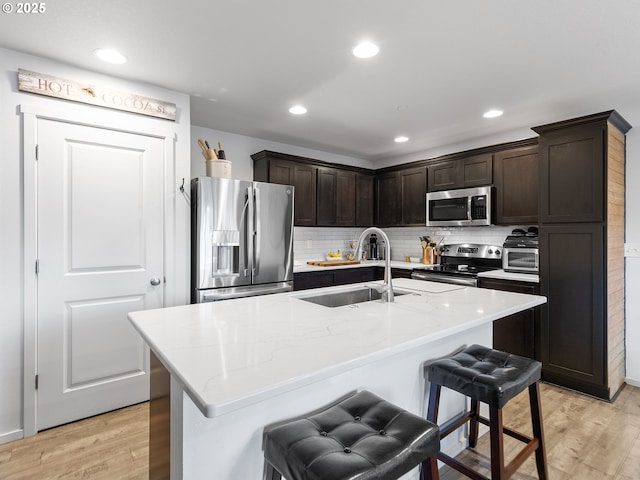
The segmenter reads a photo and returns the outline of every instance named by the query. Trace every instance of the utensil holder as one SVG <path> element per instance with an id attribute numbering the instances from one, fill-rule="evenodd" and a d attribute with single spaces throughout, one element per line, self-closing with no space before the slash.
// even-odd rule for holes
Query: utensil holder
<path id="1" fill-rule="evenodd" d="M 206 176 L 215 177 L 227 178 L 231 178 L 232 173 L 231 162 L 227 160 L 219 160 L 211 159 L 205 161 L 206 165 Z"/>

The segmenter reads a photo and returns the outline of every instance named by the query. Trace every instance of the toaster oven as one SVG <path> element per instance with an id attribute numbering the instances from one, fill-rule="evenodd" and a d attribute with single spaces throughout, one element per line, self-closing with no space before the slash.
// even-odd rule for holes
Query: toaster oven
<path id="1" fill-rule="evenodd" d="M 537 274 L 539 270 L 538 227 L 529 227 L 529 231 L 525 233 L 524 230 L 518 229 L 514 230 L 506 239 L 503 245 L 502 261 L 503 269 L 508 272 L 516 272 Z"/>
<path id="2" fill-rule="evenodd" d="M 504 247 L 502 255 L 503 270 L 509 272 L 532 273 L 537 274 L 539 270 L 539 252 L 538 248 Z"/>

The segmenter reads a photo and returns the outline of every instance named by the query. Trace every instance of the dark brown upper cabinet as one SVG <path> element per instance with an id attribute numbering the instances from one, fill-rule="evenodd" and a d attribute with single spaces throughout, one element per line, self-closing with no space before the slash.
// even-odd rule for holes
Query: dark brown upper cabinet
<path id="1" fill-rule="evenodd" d="M 322 226 L 337 226 L 337 173 L 336 169 L 320 167 L 317 171 L 317 191 L 316 196 L 317 200 L 316 209 L 316 215 L 317 225 Z"/>
<path id="2" fill-rule="evenodd" d="M 400 173 L 401 193 L 401 225 L 406 226 L 412 225 L 419 226 L 424 226 L 426 223 L 426 203 L 427 181 L 427 167 L 416 167 L 402 170 Z"/>
<path id="3" fill-rule="evenodd" d="M 538 224 L 539 183 L 538 158 L 538 144 L 534 145 L 501 151 L 494 154 L 495 215 L 494 223 L 500 225 Z"/>
<path id="4" fill-rule="evenodd" d="M 363 173 L 356 173 L 356 217 L 355 226 L 370 226 L 374 224 L 374 177 L 373 173 L 369 174 Z"/>
<path id="5" fill-rule="evenodd" d="M 356 176 L 356 172 L 341 170 L 337 170 L 337 215 L 337 226 L 356 226 L 357 187 Z"/>
<path id="6" fill-rule="evenodd" d="M 289 160 L 286 155 L 263 151 L 252 155 L 254 162 L 254 180 L 258 181 L 290 185 L 294 185 L 294 225 L 309 226 L 316 225 L 316 189 L 317 167 L 313 165 Z"/>
<path id="7" fill-rule="evenodd" d="M 491 185 L 493 181 L 493 155 L 490 153 L 450 159 L 442 162 L 435 162 L 428 166 L 428 191 L 438 191 L 479 186 Z"/>
<path id="8" fill-rule="evenodd" d="M 317 178 L 317 226 L 354 226 L 356 221 L 356 172 L 324 167 L 318 167 Z"/>
<path id="9" fill-rule="evenodd" d="M 375 185 L 376 185 L 375 204 L 376 225 L 383 227 L 400 225 L 401 221 L 401 186 L 399 173 L 394 171 L 376 176 Z"/>
<path id="10" fill-rule="evenodd" d="M 380 226 L 424 226 L 426 221 L 427 166 L 421 166 L 390 171 L 376 176 L 376 224 Z"/>
<path id="11" fill-rule="evenodd" d="M 603 199 L 604 177 L 603 154 L 606 123 L 598 123 L 572 126 L 541 134 L 539 143 L 541 178 L 545 179 L 540 185 L 540 209 L 539 214 L 541 223 L 601 222 L 604 218 Z"/>

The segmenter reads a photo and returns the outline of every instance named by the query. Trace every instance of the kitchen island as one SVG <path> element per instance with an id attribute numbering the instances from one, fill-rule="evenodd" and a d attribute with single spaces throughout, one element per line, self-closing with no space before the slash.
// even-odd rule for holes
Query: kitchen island
<path id="1" fill-rule="evenodd" d="M 424 363 L 472 343 L 491 345 L 491 323 L 495 320 L 546 302 L 544 297 L 406 279 L 395 279 L 394 288 L 403 292 L 394 303 L 367 302 L 333 308 L 305 301 L 305 297 L 353 288 L 364 288 L 364 284 L 328 288 L 129 313 L 130 320 L 152 351 L 152 411 L 150 447 L 150 479 L 167 478 L 166 471 L 170 469 L 172 479 L 214 478 L 223 480 L 241 478 L 262 478 L 262 431 L 265 425 L 319 408 L 354 390 L 366 389 L 414 413 L 424 414 L 425 396 Z M 441 421 L 464 409 L 464 399 L 452 393 L 441 398 Z M 452 453 L 464 447 L 464 438 L 451 434 L 452 443 L 442 447 Z"/>

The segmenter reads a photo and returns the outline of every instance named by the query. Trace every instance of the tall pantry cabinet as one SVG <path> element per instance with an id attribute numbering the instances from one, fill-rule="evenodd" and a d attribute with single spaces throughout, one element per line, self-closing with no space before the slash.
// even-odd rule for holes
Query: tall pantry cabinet
<path id="1" fill-rule="evenodd" d="M 541 294 L 547 296 L 548 301 L 541 311 L 541 351 L 544 380 L 606 399 L 613 399 L 624 381 L 624 243 L 625 135 L 631 127 L 616 111 L 607 112 L 534 128 L 539 135 L 540 183 L 539 221 Z"/>

